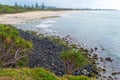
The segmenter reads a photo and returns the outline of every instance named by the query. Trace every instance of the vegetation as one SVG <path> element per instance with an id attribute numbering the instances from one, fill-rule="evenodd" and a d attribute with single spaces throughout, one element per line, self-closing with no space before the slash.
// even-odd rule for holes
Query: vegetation
<path id="1" fill-rule="evenodd" d="M 73 10 L 73 9 L 59 8 L 48 6 L 49 7 L 45 6 L 44 2 L 43 4 L 42 2 L 40 6 L 37 2 L 35 5 L 29 5 L 23 4 L 25 5 L 19 5 L 19 4 L 15 2 L 15 5 L 14 6 L 4 5 L 0 4 L 0 14 L 11 13 L 17 13 L 29 11 L 35 11 L 39 10 L 50 11 L 56 11 L 69 10 Z"/>
<path id="2" fill-rule="evenodd" d="M 32 69 L 28 68 L 22 68 L 18 69 L 4 69 L 0 70 L 0 80 L 2 79 L 3 80 L 94 80 L 92 79 L 91 79 L 86 76 L 71 76 L 67 75 L 63 77 L 58 77 L 56 76 L 52 73 L 42 68 L 36 68 Z"/>
<path id="3" fill-rule="evenodd" d="M 16 29 L 11 26 L 4 25 L 0 24 L 0 67 L 8 67 L 19 66 L 17 65 L 21 66 L 26 65 L 28 60 L 27 58 L 27 54 L 28 52 L 32 47 L 32 43 L 30 41 L 26 41 L 26 40 L 20 37 L 19 33 Z"/>
<path id="4" fill-rule="evenodd" d="M 91 52 L 91 50 L 86 49 L 82 47 L 79 45 L 72 43 L 71 40 L 72 40 L 69 35 L 64 37 L 55 36 L 51 36 L 44 34 L 39 34 L 39 36 L 36 32 L 32 31 L 28 31 L 30 30 L 26 31 L 31 34 L 35 35 L 41 38 L 46 38 L 51 40 L 57 44 L 64 46 L 64 50 L 62 51 L 60 55 L 63 60 L 64 64 L 64 67 L 67 74 L 72 74 L 79 69 L 81 69 L 85 67 L 87 66 L 85 65 L 89 65 L 91 66 L 97 71 L 98 69 L 95 64 L 96 60 L 96 59 L 93 58 L 95 57 L 90 54 Z M 97 75 L 96 73 L 92 72 L 90 72 L 90 75 L 94 77 L 98 76 Z M 94 51 L 96 51 L 92 49 L 92 53 Z"/>
<path id="5" fill-rule="evenodd" d="M 12 68 L 17 66 L 19 66 L 18 67 L 27 65 L 28 61 L 27 54 L 28 53 L 30 52 L 33 46 L 31 42 L 29 41 L 24 40 L 26 39 L 21 38 L 19 33 L 16 28 L 13 27 L 9 25 L 4 25 L 0 24 L 0 67 L 3 67 L 0 70 L 0 80 L 93 80 L 93 79 L 86 76 L 78 76 L 66 75 L 62 77 L 58 77 L 54 74 L 49 71 L 46 70 L 42 68 L 35 68 L 31 69 L 26 67 L 27 68 L 16 68 L 18 69 Z M 84 49 L 78 49 L 77 50 L 76 45 L 72 44 L 72 45 L 67 45 L 69 44 L 67 40 L 67 38 L 63 38 L 61 41 L 60 37 L 56 37 L 52 36 L 54 37 L 47 37 L 49 38 L 56 42 L 60 44 L 68 47 L 68 48 L 68 49 L 62 52 L 61 53 L 60 55 L 64 62 L 64 65 L 67 73 L 70 74 L 71 74 L 78 69 L 83 67 L 84 66 L 88 63 L 88 59 L 86 55 L 82 53 L 84 53 Z M 37 35 L 37 33 L 33 31 L 27 31 L 27 32 L 32 34 L 33 35 Z M 41 38 L 43 36 L 45 39 L 45 36 L 41 34 Z M 6 67 L 13 67 L 11 68 L 4 68 Z M 71 46 L 69 47 L 67 46 Z"/>
<path id="6" fill-rule="evenodd" d="M 58 78 L 53 74 L 48 71 L 45 70 L 41 68 L 36 68 L 32 69 L 28 68 L 21 68 L 19 69 L 6 69 L 0 70 L 0 77 L 7 77 L 12 78 L 9 80 L 14 80 L 12 79 L 17 80 L 58 80 Z"/>
<path id="7" fill-rule="evenodd" d="M 17 13 L 21 12 L 30 11 L 30 10 L 31 9 L 18 7 L 5 5 L 0 5 L 0 13 L 4 14 L 5 13 Z"/>
<path id="8" fill-rule="evenodd" d="M 42 10 L 44 9 L 40 8 L 39 7 L 37 3 L 35 8 L 32 4 L 32 6 L 23 5 L 25 6 L 18 5 L 16 2 L 14 6 L 2 5 L 0 3 L 0 13 L 4 14 L 5 13 L 16 13 L 29 11 Z"/>
<path id="9" fill-rule="evenodd" d="M 81 51 L 77 49 L 73 49 L 75 48 L 67 50 L 61 52 L 61 56 L 64 62 L 64 64 L 65 70 L 67 74 L 72 74 L 73 73 L 80 68 L 81 68 L 87 64 L 88 62 L 87 57 L 86 59 L 85 55 L 83 55 Z"/>
<path id="10" fill-rule="evenodd" d="M 69 75 L 64 77 L 67 78 L 69 80 L 93 80 L 95 79 L 91 79 L 87 77 L 82 75 L 83 76 L 77 76 Z"/>

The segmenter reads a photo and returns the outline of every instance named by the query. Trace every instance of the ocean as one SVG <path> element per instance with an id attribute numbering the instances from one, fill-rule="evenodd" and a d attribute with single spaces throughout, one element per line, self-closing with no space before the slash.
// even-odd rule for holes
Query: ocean
<path id="1" fill-rule="evenodd" d="M 74 41 L 75 43 L 79 43 L 84 45 L 87 48 L 91 48 L 98 47 L 98 52 L 95 53 L 104 58 L 107 57 L 111 57 L 113 60 L 113 62 L 108 62 L 100 63 L 100 66 L 103 67 L 103 64 L 107 69 L 107 71 L 105 75 L 110 76 L 111 74 L 111 72 L 116 72 L 114 71 L 120 72 L 120 11 L 84 11 L 82 12 L 68 14 L 60 15 L 60 17 L 47 19 L 41 20 L 40 19 L 17 25 L 17 27 L 26 30 L 33 30 L 39 32 L 41 32 L 49 34 L 53 34 L 53 33 L 57 35 L 63 36 L 70 35 L 70 36 Z M 119 76 L 116 77 L 118 77 L 120 78 Z M 105 50 L 102 50 L 103 49 Z"/>

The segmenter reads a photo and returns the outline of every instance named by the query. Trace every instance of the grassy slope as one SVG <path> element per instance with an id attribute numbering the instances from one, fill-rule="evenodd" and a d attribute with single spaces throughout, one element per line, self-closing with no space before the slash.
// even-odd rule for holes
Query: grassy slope
<path id="1" fill-rule="evenodd" d="M 94 80 L 92 79 L 91 79 L 85 76 L 70 76 L 72 75 L 68 76 L 69 75 L 62 77 L 58 77 L 56 76 L 52 73 L 42 68 L 33 68 L 35 69 L 26 68 L 12 69 L 8 68 L 10 69 L 4 69 L 0 70 L 0 80 Z"/>
<path id="2" fill-rule="evenodd" d="M 46 70 L 42 68 L 36 68 L 32 69 L 28 68 L 20 68 L 16 69 L 12 68 L 14 69 L 9 68 L 5 68 L 1 69 L 0 67 L 0 80 L 93 80 L 85 76 L 67 76 L 69 75 L 62 77 L 58 77 L 54 75 L 56 74 L 53 74 L 53 73 Z M 8 29 L 10 28 L 11 31 L 18 31 L 14 28 L 11 28 L 11 26 L 3 25 L 0 24 L 0 26 L 1 34 L 3 33 L 4 33 L 4 34 L 9 32 L 7 31 L 2 31 L 4 32 L 1 31 L 5 29 L 3 28 Z M 1 37 L 0 41 L 1 40 L 3 40 L 3 36 L 4 35 L 0 35 L 0 39 Z M 4 43 L 3 41 L 3 44 L 8 44 L 6 42 Z M 7 35 L 9 36 L 8 33 Z M 11 33 L 10 31 L 9 33 Z"/>
<path id="3" fill-rule="evenodd" d="M 12 6 L 4 5 L 0 5 L 0 13 L 16 13 L 23 12 L 27 11 L 38 10 L 38 9 L 24 8 L 23 8 Z"/>

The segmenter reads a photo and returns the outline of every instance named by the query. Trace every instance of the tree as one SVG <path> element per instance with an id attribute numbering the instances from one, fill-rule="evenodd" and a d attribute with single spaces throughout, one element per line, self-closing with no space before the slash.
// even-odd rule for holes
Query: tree
<path id="1" fill-rule="evenodd" d="M 36 9 L 40 8 L 39 7 L 38 3 L 36 3 L 35 6 Z"/>
<path id="2" fill-rule="evenodd" d="M 19 5 L 20 8 L 22 8 L 22 5 Z"/>
<path id="3" fill-rule="evenodd" d="M 31 8 L 33 9 L 34 7 L 32 4 Z"/>
<path id="4" fill-rule="evenodd" d="M 27 8 L 26 4 L 24 4 L 24 8 Z"/>
<path id="5" fill-rule="evenodd" d="M 16 1 L 15 3 L 15 7 L 18 7 L 18 5 Z"/>
<path id="6" fill-rule="evenodd" d="M 43 2 L 41 7 L 42 7 L 43 10 L 45 7 L 44 3 Z"/>
<path id="7" fill-rule="evenodd" d="M 82 52 L 78 49 L 70 49 L 68 50 L 62 51 L 60 55 L 64 62 L 64 67 L 67 74 L 72 74 L 77 70 L 80 68 L 81 68 L 87 64 L 88 62 L 88 60 L 86 56 L 82 54 Z"/>

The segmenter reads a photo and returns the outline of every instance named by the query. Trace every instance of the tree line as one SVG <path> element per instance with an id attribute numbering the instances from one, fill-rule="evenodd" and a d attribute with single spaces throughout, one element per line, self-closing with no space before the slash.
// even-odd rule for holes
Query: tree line
<path id="1" fill-rule="evenodd" d="M 37 3 L 33 5 L 25 5 L 27 4 L 21 5 L 16 2 L 15 3 L 13 6 L 1 4 L 0 2 L 0 14 L 3 13 L 1 14 L 8 13 L 16 13 L 29 11 L 40 10 L 46 10 L 46 8 L 43 2 L 41 5 Z"/>
<path id="2" fill-rule="evenodd" d="M 25 5 L 27 4 L 21 5 L 19 5 L 16 1 L 14 5 L 16 7 L 22 8 L 35 9 L 45 9 L 45 6 L 43 2 L 41 5 L 37 3 L 30 5 Z"/>

